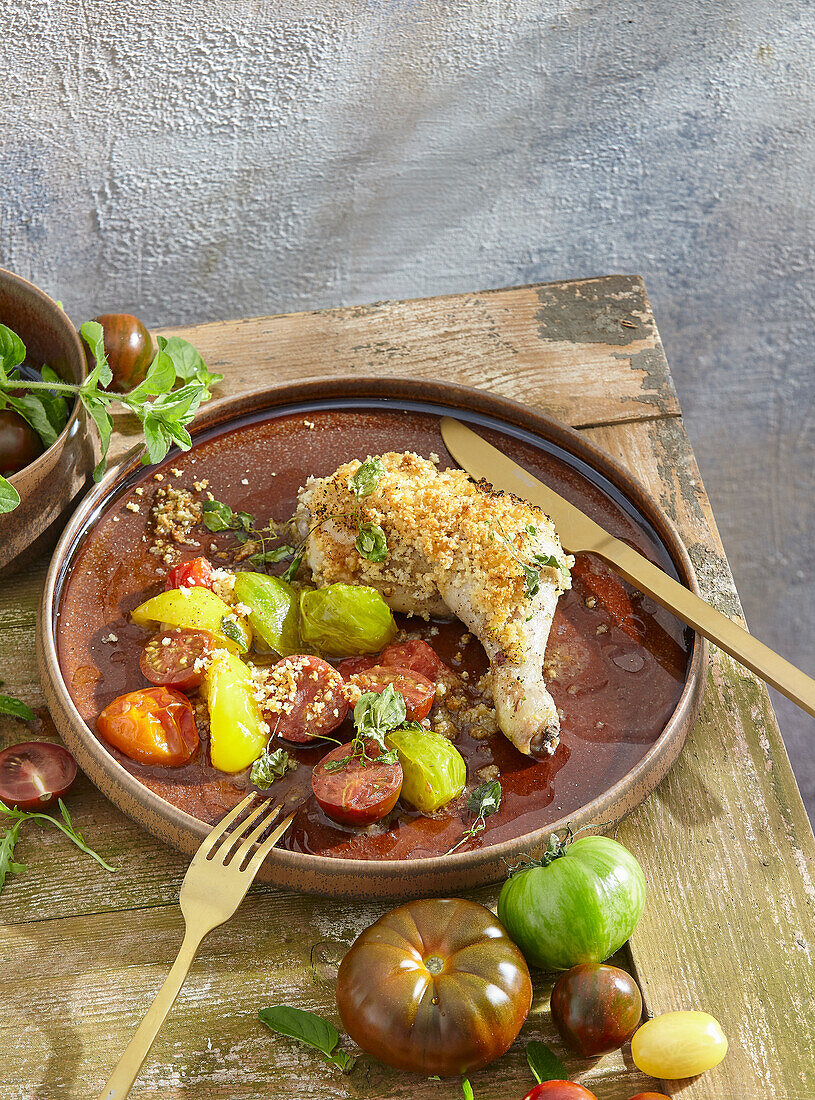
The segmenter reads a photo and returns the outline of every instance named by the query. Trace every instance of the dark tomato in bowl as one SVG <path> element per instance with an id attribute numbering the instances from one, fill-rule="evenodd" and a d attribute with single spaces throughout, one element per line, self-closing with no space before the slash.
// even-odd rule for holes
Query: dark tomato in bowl
<path id="1" fill-rule="evenodd" d="M 387 815 L 397 803 L 403 780 L 403 772 L 399 762 L 389 763 L 377 759 L 382 752 L 373 740 L 365 744 L 365 758 L 353 755 L 354 743 L 350 742 L 335 748 L 316 764 L 312 773 L 312 787 L 316 800 L 327 816 L 338 823 L 359 826 L 372 824 Z"/>
<path id="2" fill-rule="evenodd" d="M 408 641 L 391 643 L 382 651 L 379 661 L 380 665 L 393 666 L 408 669 L 421 675 L 434 682 L 438 679 L 440 673 L 445 666 L 436 652 L 427 642 L 420 639 L 413 639 Z"/>
<path id="3" fill-rule="evenodd" d="M 11 808 L 23 810 L 44 809 L 66 794 L 77 776 L 77 765 L 72 755 L 61 745 L 49 742 L 25 742 L 11 746 L 0 752 L 0 802 Z"/>
<path id="4" fill-rule="evenodd" d="M 5 409 L 0 412 L 0 475 L 9 477 L 23 469 L 36 459 L 45 449 L 37 432 L 17 413 L 10 409 Z"/>
<path id="5" fill-rule="evenodd" d="M 139 763 L 168 766 L 179 766 L 190 760 L 198 747 L 199 739 L 191 703 L 186 696 L 171 688 L 158 686 L 127 693 L 114 699 L 101 713 L 97 721 L 97 728 L 102 737 L 126 756 Z"/>

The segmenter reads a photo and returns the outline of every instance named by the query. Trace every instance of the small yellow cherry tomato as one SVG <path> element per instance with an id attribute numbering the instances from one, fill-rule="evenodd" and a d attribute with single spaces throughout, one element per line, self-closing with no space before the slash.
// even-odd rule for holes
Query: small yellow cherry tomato
<path id="1" fill-rule="evenodd" d="M 643 1072 L 653 1077 L 669 1080 L 691 1077 L 715 1067 L 725 1058 L 728 1042 L 719 1024 L 713 1016 L 701 1011 L 678 1011 L 664 1014 L 648 1021 L 640 1027 L 633 1037 L 631 1045 L 634 1063 Z"/>

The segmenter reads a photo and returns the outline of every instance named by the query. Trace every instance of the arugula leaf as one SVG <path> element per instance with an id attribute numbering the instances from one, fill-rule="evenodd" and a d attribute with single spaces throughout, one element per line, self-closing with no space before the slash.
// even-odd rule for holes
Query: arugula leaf
<path id="1" fill-rule="evenodd" d="M 373 562 L 380 562 L 386 559 L 388 551 L 386 536 L 384 531 L 379 525 L 362 521 L 359 525 L 357 538 L 355 542 L 355 548 L 361 556 Z"/>
<path id="2" fill-rule="evenodd" d="M 0 714 L 10 715 L 28 721 L 33 720 L 35 716 L 33 711 L 24 703 L 5 694 L 0 693 Z"/>
<path id="3" fill-rule="evenodd" d="M 378 457 L 371 457 L 361 464 L 349 480 L 348 486 L 351 492 L 358 498 L 366 497 L 373 493 L 385 471 L 381 461 Z"/>
<path id="4" fill-rule="evenodd" d="M 266 551 L 259 552 L 249 557 L 249 562 L 255 565 L 259 565 L 279 562 L 294 554 L 294 547 L 286 544 L 284 544 L 273 549 Z"/>
<path id="5" fill-rule="evenodd" d="M 69 813 L 63 801 L 59 799 L 58 804 L 62 818 L 62 823 L 54 817 L 46 813 L 25 811 L 8 808 L 0 801 L 0 812 L 14 821 L 19 825 L 24 821 L 39 820 L 53 825 L 66 835 L 76 846 L 100 864 L 105 870 L 113 872 L 118 869 L 111 866 L 96 852 L 89 846 L 82 835 L 74 826 Z"/>
<path id="6" fill-rule="evenodd" d="M 474 1093 L 471 1085 L 468 1079 L 464 1078 L 461 1083 L 463 1095 L 466 1100 L 474 1100 Z"/>
<path id="7" fill-rule="evenodd" d="M 20 497 L 17 491 L 6 478 L 0 475 L 0 514 L 4 514 L 13 511 L 20 503 Z"/>
<path id="8" fill-rule="evenodd" d="M 202 504 L 203 521 L 206 527 L 212 532 L 219 532 L 231 529 L 234 525 L 234 513 L 230 506 L 214 500 L 212 501 L 206 500 Z"/>
<path id="9" fill-rule="evenodd" d="M 538 1041 L 532 1041 L 527 1044 L 526 1055 L 529 1066 L 538 1084 L 550 1080 L 568 1080 L 567 1070 L 563 1063 L 547 1045 Z"/>
<path id="10" fill-rule="evenodd" d="M 265 790 L 270 788 L 276 779 L 283 777 L 288 770 L 294 769 L 297 765 L 296 761 L 292 760 L 287 751 L 281 747 L 272 751 L 266 750 L 262 756 L 252 764 L 250 775 L 251 782 L 257 787 Z"/>
<path id="11" fill-rule="evenodd" d="M 335 1051 L 339 1040 L 339 1034 L 335 1026 L 314 1013 L 284 1005 L 278 1005 L 259 1010 L 258 1017 L 272 1031 L 304 1043 L 319 1053 L 327 1063 L 335 1065 L 347 1074 L 353 1067 L 355 1059 L 343 1051 Z"/>
<path id="12" fill-rule="evenodd" d="M 0 836 L 0 890 L 1 892 L 8 873 L 17 874 L 27 871 L 27 866 L 14 862 L 13 855 L 22 822 L 18 821 L 8 830 Z"/>
<path id="13" fill-rule="evenodd" d="M 0 323 L 0 380 L 4 379 L 6 373 L 24 362 L 26 351 L 25 346 L 19 336 L 6 326 Z"/>

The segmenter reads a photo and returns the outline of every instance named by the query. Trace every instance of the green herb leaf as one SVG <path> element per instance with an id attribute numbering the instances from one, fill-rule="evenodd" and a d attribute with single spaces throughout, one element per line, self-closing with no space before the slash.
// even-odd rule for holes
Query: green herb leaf
<path id="1" fill-rule="evenodd" d="M 380 526 L 372 523 L 364 522 L 359 525 L 357 538 L 355 542 L 355 548 L 361 556 L 373 562 L 380 562 L 386 560 L 388 549 L 385 533 Z"/>
<path id="2" fill-rule="evenodd" d="M 238 525 L 244 532 L 249 533 L 254 529 L 254 517 L 250 514 L 244 511 L 240 511 L 235 514 L 235 520 Z"/>
<path id="3" fill-rule="evenodd" d="M 402 724 L 406 717 L 406 707 L 404 697 L 393 689 L 393 684 L 388 684 L 382 693 L 368 692 L 362 695 L 355 706 L 353 716 L 358 739 L 373 738 L 385 752 L 384 737 L 386 733 Z"/>
<path id="4" fill-rule="evenodd" d="M 206 527 L 213 532 L 218 532 L 231 529 L 234 525 L 234 514 L 231 507 L 220 502 L 206 500 L 202 504 L 203 521 Z"/>
<path id="5" fill-rule="evenodd" d="M 172 358 L 160 347 L 163 338 L 159 337 L 159 349 L 141 383 L 128 393 L 122 396 L 122 403 L 129 407 L 142 403 L 147 396 L 156 396 L 170 391 L 175 383 L 176 373 Z"/>
<path id="6" fill-rule="evenodd" d="M 7 874 L 17 874 L 27 871 L 26 866 L 15 862 L 13 858 L 15 846 L 18 838 L 21 822 L 17 821 L 12 827 L 0 836 L 0 892 L 4 886 Z"/>
<path id="7" fill-rule="evenodd" d="M 6 478 L 0 475 L 0 514 L 8 513 L 14 510 L 20 503 L 20 498 L 17 491 Z"/>
<path id="8" fill-rule="evenodd" d="M 33 711 L 24 703 L 7 695 L 0 693 L 0 714 L 10 715 L 28 721 L 33 720 L 35 716 Z"/>
<path id="9" fill-rule="evenodd" d="M 467 808 L 480 818 L 485 818 L 497 812 L 500 808 L 502 793 L 501 783 L 497 778 L 483 783 L 474 789 L 467 801 Z"/>
<path id="10" fill-rule="evenodd" d="M 210 372 L 200 354 L 193 345 L 177 336 L 173 336 L 168 339 L 161 337 L 156 338 L 160 350 L 165 352 L 171 359 L 177 377 L 187 382 L 196 381 L 209 387 L 217 384 L 223 380 L 223 375 Z"/>
<path id="11" fill-rule="evenodd" d="M 461 1083 L 462 1087 L 462 1092 L 465 1100 L 474 1100 L 474 1093 L 471 1085 L 468 1079 L 464 1078 Z"/>
<path id="12" fill-rule="evenodd" d="M 350 754 L 339 759 L 325 763 L 322 766 L 323 770 L 328 773 L 333 773 L 342 770 L 352 759 Z"/>
<path id="13" fill-rule="evenodd" d="M 89 846 L 80 832 L 74 827 L 67 808 L 60 798 L 58 804 L 63 821 L 61 822 L 54 817 L 46 813 L 25 811 L 9 808 L 0 802 L 0 813 L 19 823 L 31 820 L 38 820 L 53 825 L 66 835 L 78 848 L 87 854 L 102 866 L 106 871 L 113 872 L 118 869 L 107 864 L 103 858 Z"/>
<path id="14" fill-rule="evenodd" d="M 81 324 L 80 333 L 91 351 L 95 361 L 95 365 L 83 384 L 80 392 L 93 392 L 99 387 L 104 388 L 108 387 L 113 377 L 112 371 L 107 361 L 104 349 L 104 334 L 102 325 L 94 320 Z"/>
<path id="15" fill-rule="evenodd" d="M 336 1065 L 345 1072 L 349 1072 L 355 1061 L 345 1051 L 335 1051 L 339 1040 L 339 1033 L 334 1025 L 313 1013 L 283 1005 L 279 1005 L 259 1010 L 258 1014 L 261 1021 L 274 1032 L 302 1042 L 321 1054 L 327 1063 Z"/>
<path id="16" fill-rule="evenodd" d="M 538 1083 L 550 1080 L 568 1080 L 567 1070 L 563 1063 L 547 1045 L 538 1041 L 532 1041 L 527 1044 L 526 1055 L 529 1066 Z"/>
<path id="17" fill-rule="evenodd" d="M 267 751 L 257 760 L 252 765 L 250 775 L 251 782 L 258 788 L 265 790 L 270 788 L 276 779 L 283 777 L 288 770 L 294 769 L 297 765 L 296 761 L 292 760 L 288 753 L 285 749 L 279 748 L 273 751 Z"/>
<path id="18" fill-rule="evenodd" d="M 357 498 L 364 498 L 373 493 L 384 473 L 384 468 L 381 461 L 378 457 L 372 457 L 363 462 L 349 480 L 349 489 Z"/>
<path id="19" fill-rule="evenodd" d="M 555 555 L 549 555 L 536 552 L 533 556 L 533 561 L 538 568 L 555 568 L 560 569 L 562 564 L 559 558 Z"/>
<path id="20" fill-rule="evenodd" d="M 49 402 L 53 404 L 61 402 L 64 407 L 64 401 L 45 391 L 41 391 L 35 394 L 24 394 L 20 397 L 9 394 L 3 395 L 3 400 L 13 409 L 36 431 L 45 447 L 51 446 L 56 440 L 59 433 L 55 428 L 50 419 L 47 406 Z"/>
<path id="21" fill-rule="evenodd" d="M 0 323 L 0 380 L 4 379 L 7 372 L 22 364 L 25 358 L 26 351 L 25 346 L 19 336 L 6 326 Z"/>
<path id="22" fill-rule="evenodd" d="M 81 402 L 95 423 L 100 437 L 101 451 L 100 461 L 93 472 L 93 481 L 98 482 L 104 474 L 106 467 L 106 459 L 112 431 L 112 419 L 104 401 L 90 392 L 86 392 L 84 387 L 78 392 Z"/>
<path id="23" fill-rule="evenodd" d="M 540 586 L 540 579 L 539 572 L 535 569 L 523 563 L 520 563 L 524 574 L 525 582 L 525 590 L 527 598 L 532 598 L 539 592 Z"/>
<path id="24" fill-rule="evenodd" d="M 242 652 L 246 652 L 246 640 L 243 633 L 235 619 L 229 616 L 225 616 L 221 619 L 220 626 L 221 633 L 232 641 L 239 647 Z"/>
<path id="25" fill-rule="evenodd" d="M 259 552 L 253 555 L 248 559 L 251 564 L 258 565 L 280 562 L 294 554 L 294 547 L 287 545 L 282 545 L 270 550 Z"/>
<path id="26" fill-rule="evenodd" d="M 303 561 L 305 554 L 305 543 L 295 554 L 289 566 L 282 575 L 282 579 L 290 583 L 294 580 L 299 569 Z"/>

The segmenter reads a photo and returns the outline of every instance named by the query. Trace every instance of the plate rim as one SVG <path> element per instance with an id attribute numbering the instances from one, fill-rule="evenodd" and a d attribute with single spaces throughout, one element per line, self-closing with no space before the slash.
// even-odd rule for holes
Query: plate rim
<path id="1" fill-rule="evenodd" d="M 262 868 L 261 879 L 282 887 L 334 897 L 412 897 L 471 888 L 504 879 L 507 865 L 544 847 L 550 834 L 569 825 L 601 831 L 612 827 L 655 789 L 676 761 L 700 708 L 706 678 L 708 642 L 695 632 L 683 689 L 672 713 L 647 753 L 616 783 L 576 811 L 525 835 L 471 850 L 414 861 L 351 859 L 274 849 Z M 544 413 L 502 395 L 441 380 L 344 376 L 280 384 L 217 401 L 200 412 L 191 428 L 192 440 L 213 429 L 227 430 L 230 422 L 245 415 L 313 401 L 346 398 L 390 401 L 401 398 L 479 413 L 558 445 L 610 480 L 655 528 L 683 582 L 700 594 L 693 563 L 674 523 L 634 476 L 616 460 L 573 429 Z M 47 703 L 62 739 L 100 792 L 150 833 L 191 856 L 211 828 L 146 787 L 108 752 L 77 711 L 61 673 L 56 645 L 57 589 L 61 586 L 75 540 L 93 514 L 137 468 L 139 448 L 133 448 L 120 458 L 80 502 L 62 533 L 49 566 L 39 607 L 37 629 L 37 660 Z"/>

